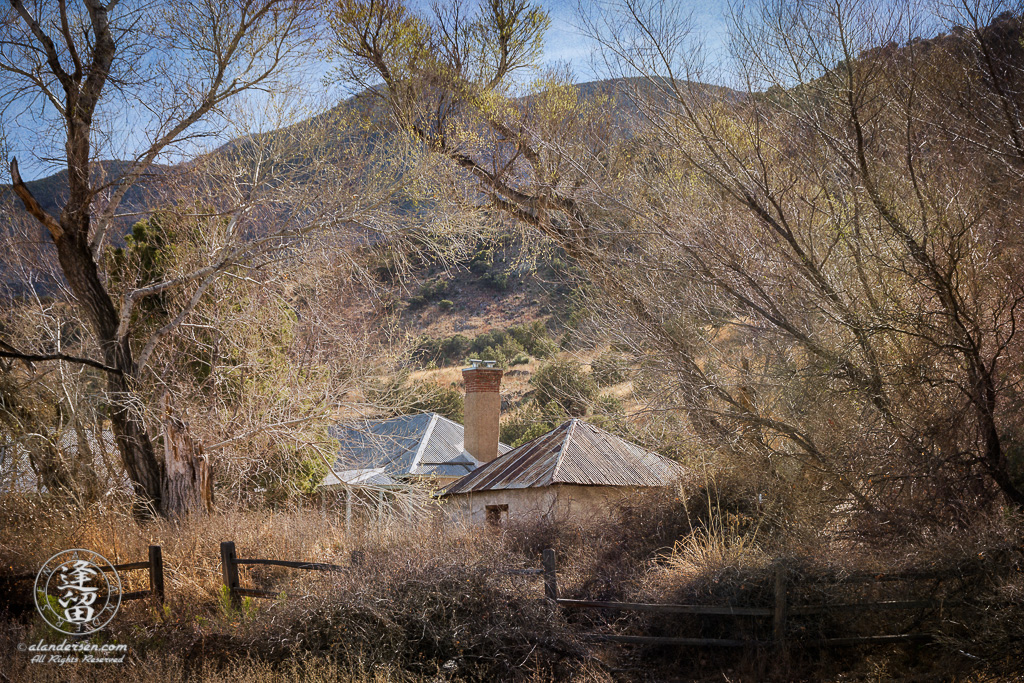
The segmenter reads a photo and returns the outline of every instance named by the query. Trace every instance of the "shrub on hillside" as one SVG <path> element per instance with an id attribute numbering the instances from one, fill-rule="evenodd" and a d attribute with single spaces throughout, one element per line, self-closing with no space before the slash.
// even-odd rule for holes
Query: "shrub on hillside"
<path id="1" fill-rule="evenodd" d="M 448 281 L 440 277 L 425 281 L 420 285 L 416 294 L 409 299 L 409 307 L 413 309 L 420 308 L 444 295 L 448 290 Z"/>
<path id="2" fill-rule="evenodd" d="M 546 324 L 539 319 L 526 324 L 513 326 L 508 329 L 508 334 L 525 349 L 528 354 L 539 359 L 548 358 L 557 351 L 557 344 L 549 335 Z"/>
<path id="3" fill-rule="evenodd" d="M 630 368 L 628 358 L 621 354 L 610 351 L 600 355 L 591 363 L 592 375 L 596 383 L 603 388 L 627 381 Z"/>
<path id="4" fill-rule="evenodd" d="M 553 429 L 555 425 L 548 421 L 532 400 L 520 409 L 504 417 L 501 422 L 499 438 L 502 442 L 514 447 L 521 445 Z"/>
<path id="5" fill-rule="evenodd" d="M 534 388 L 534 398 L 539 405 L 545 406 L 552 402 L 558 405 L 571 417 L 583 417 L 598 394 L 598 387 L 591 377 L 583 371 L 580 365 L 573 360 L 552 360 L 544 363 L 530 379 L 530 383 Z"/>
<path id="6" fill-rule="evenodd" d="M 556 349 L 555 342 L 551 339 L 543 322 L 535 321 L 528 324 L 512 326 L 506 330 L 496 329 L 482 333 L 471 339 L 459 333 L 450 337 L 433 339 L 426 337 L 422 337 L 413 353 L 413 359 L 423 364 L 433 361 L 440 366 L 465 362 L 470 357 L 496 361 L 506 367 L 526 362 L 520 359 L 525 355 L 541 358 L 549 357 Z"/>
<path id="7" fill-rule="evenodd" d="M 464 419 L 464 401 L 463 392 L 453 386 L 446 386 L 431 382 L 415 382 L 410 388 L 413 398 L 409 405 L 410 412 L 435 412 L 449 419 L 461 424 Z"/>

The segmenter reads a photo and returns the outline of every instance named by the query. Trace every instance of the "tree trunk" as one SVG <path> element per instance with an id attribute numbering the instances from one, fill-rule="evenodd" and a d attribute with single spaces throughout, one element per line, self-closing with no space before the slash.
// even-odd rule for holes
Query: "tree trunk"
<path id="1" fill-rule="evenodd" d="M 109 417 L 119 452 L 138 499 L 136 514 L 164 514 L 162 499 L 162 472 L 145 425 L 141 400 L 134 394 L 132 383 L 136 370 L 128 339 L 118 340 L 118 313 L 101 280 L 87 240 L 84 236 L 89 234 L 87 216 L 83 225 L 67 226 L 64 238 L 56 241 L 61 268 L 78 303 L 90 322 L 106 365 L 116 371 L 107 373 L 107 388 L 110 403 Z M 66 211 L 61 224 L 69 219 Z"/>
<path id="2" fill-rule="evenodd" d="M 111 405 L 109 417 L 120 454 L 138 498 L 136 513 L 163 514 L 162 493 L 162 472 L 145 426 L 142 404 L 132 390 L 137 371 L 127 334 L 120 335 L 118 310 L 100 277 L 90 242 L 91 213 L 95 190 L 90 184 L 91 132 L 93 117 L 109 75 L 117 48 L 107 15 L 111 7 L 97 2 L 85 3 L 94 36 L 81 64 L 76 56 L 76 72 L 68 73 L 61 64 L 62 57 L 43 28 L 19 0 L 10 0 L 12 6 L 38 41 L 37 52 L 45 57 L 48 72 L 53 74 L 64 93 L 65 146 L 68 174 L 68 197 L 58 219 L 41 207 L 20 177 L 16 159 L 11 160 L 12 187 L 29 213 L 48 229 L 56 247 L 61 269 L 81 311 L 89 322 L 108 370 L 107 385 Z M 69 36 L 68 47 L 75 53 Z"/>
<path id="3" fill-rule="evenodd" d="M 212 511 L 213 503 L 212 480 L 208 456 L 203 454 L 201 446 L 195 442 L 188 433 L 187 426 L 182 420 L 173 415 L 169 403 L 165 398 L 163 402 L 163 417 L 165 460 L 165 472 L 163 494 L 163 504 L 165 513 L 171 517 L 178 518 L 193 514 L 205 514 Z"/>

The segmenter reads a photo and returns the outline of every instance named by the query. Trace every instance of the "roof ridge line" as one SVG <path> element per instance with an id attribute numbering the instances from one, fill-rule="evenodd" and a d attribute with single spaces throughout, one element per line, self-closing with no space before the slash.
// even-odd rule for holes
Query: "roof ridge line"
<path id="1" fill-rule="evenodd" d="M 409 473 L 414 475 L 414 470 L 420 465 L 425 448 L 436 425 L 439 414 L 430 412 L 431 418 L 426 429 L 423 434 L 418 445 L 410 466 Z"/>
<path id="2" fill-rule="evenodd" d="M 557 479 L 563 460 L 563 454 L 567 446 L 578 421 L 578 418 L 570 418 L 566 431 L 566 435 L 561 445 L 556 462 L 555 469 L 552 475 L 552 483 L 557 483 Z"/>

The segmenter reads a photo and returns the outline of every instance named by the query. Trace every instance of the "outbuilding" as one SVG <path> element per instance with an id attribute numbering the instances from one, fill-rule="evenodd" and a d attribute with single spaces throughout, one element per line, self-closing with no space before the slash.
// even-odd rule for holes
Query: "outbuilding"
<path id="1" fill-rule="evenodd" d="M 612 516 L 619 502 L 641 490 L 677 484 L 683 474 L 683 468 L 670 459 L 651 452 L 580 419 L 570 419 L 553 430 L 488 462 L 446 487 L 439 496 L 449 503 L 454 514 L 474 523 L 500 524 L 509 521 L 542 520 L 546 521 L 591 520 Z"/>

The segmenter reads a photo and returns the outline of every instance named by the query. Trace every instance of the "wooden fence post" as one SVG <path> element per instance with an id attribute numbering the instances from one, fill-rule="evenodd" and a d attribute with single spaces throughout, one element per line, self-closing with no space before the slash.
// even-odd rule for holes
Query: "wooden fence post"
<path id="1" fill-rule="evenodd" d="M 785 565 L 779 561 L 775 567 L 775 603 L 773 627 L 773 637 L 774 645 L 780 650 L 785 648 L 785 637 L 787 613 L 787 581 Z"/>
<path id="2" fill-rule="evenodd" d="M 149 575 L 150 589 L 153 595 L 156 596 L 160 604 L 164 604 L 165 600 L 164 581 L 161 546 L 157 545 L 149 545 Z"/>
<path id="3" fill-rule="evenodd" d="M 556 555 L 554 549 L 544 549 L 542 552 L 542 560 L 544 575 L 544 581 L 545 597 L 550 600 L 558 601 L 558 592 L 556 570 Z"/>
<path id="4" fill-rule="evenodd" d="M 221 549 L 222 569 L 224 584 L 228 589 L 229 593 L 230 605 L 235 608 L 240 608 L 241 602 L 238 592 L 239 586 L 238 567 L 236 563 L 237 555 L 236 557 L 235 545 L 233 541 L 221 542 Z"/>

